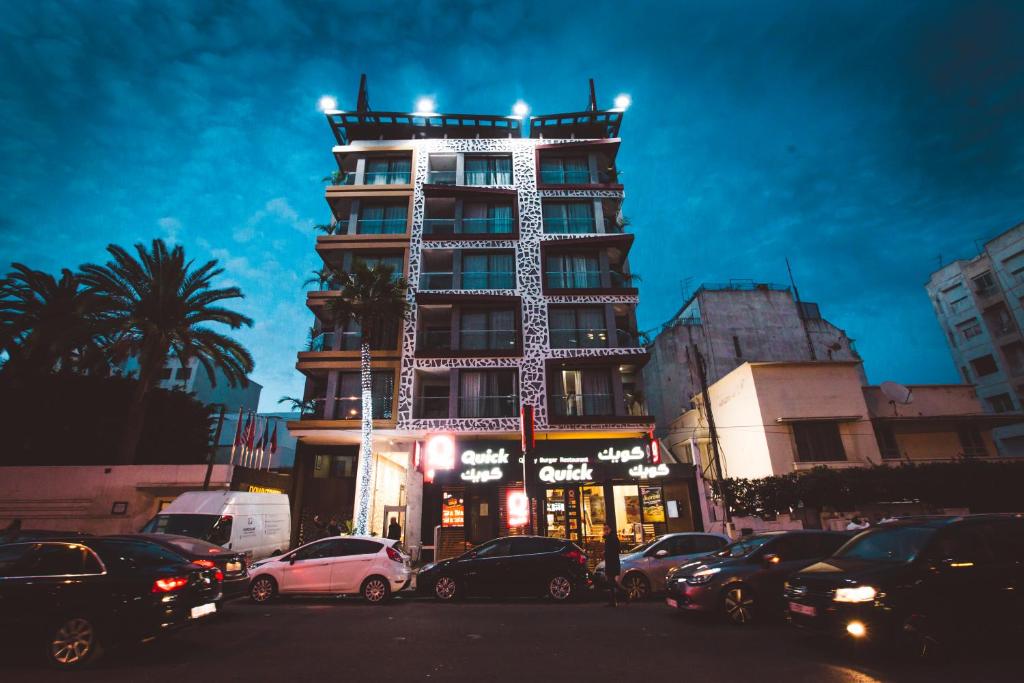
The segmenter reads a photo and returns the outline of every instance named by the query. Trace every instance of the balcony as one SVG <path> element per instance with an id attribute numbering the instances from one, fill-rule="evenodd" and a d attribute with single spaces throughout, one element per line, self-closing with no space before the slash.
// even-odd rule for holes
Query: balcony
<path id="1" fill-rule="evenodd" d="M 498 289 L 515 289 L 515 276 L 514 272 L 466 271 L 459 273 L 460 284 L 456 286 L 456 273 L 449 271 L 444 272 L 427 272 L 421 273 L 419 286 L 420 290 L 475 290 Z"/>
<path id="2" fill-rule="evenodd" d="M 448 396 L 422 396 L 414 398 L 414 419 L 449 419 L 449 407 L 450 401 Z"/>
<path id="3" fill-rule="evenodd" d="M 462 397 L 458 397 L 458 409 L 460 418 L 484 418 L 515 417 L 518 412 L 518 397 L 514 394 L 509 395 Z"/>
<path id="4" fill-rule="evenodd" d="M 463 218 L 459 220 L 451 216 L 451 218 L 425 218 L 423 231 L 425 236 L 472 235 L 509 235 L 513 234 L 514 221 L 510 218 Z"/>
<path id="5" fill-rule="evenodd" d="M 343 331 L 341 332 L 324 332 L 318 335 L 311 340 L 309 346 L 308 351 L 312 352 L 347 351 L 359 351 L 361 335 L 359 331 Z M 335 340 L 338 340 L 339 346 L 335 348 Z"/>
<path id="6" fill-rule="evenodd" d="M 606 348 L 608 344 L 608 334 L 606 328 L 563 328 L 550 330 L 550 344 L 552 348 Z"/>
<path id="7" fill-rule="evenodd" d="M 461 351 L 509 351 L 515 349 L 517 344 L 517 330 L 512 329 L 492 330 L 464 330 L 459 331 L 459 343 Z"/>
<path id="8" fill-rule="evenodd" d="M 589 184 L 591 180 L 589 169 L 541 169 L 541 184 Z"/>
<path id="9" fill-rule="evenodd" d="M 335 398 L 335 419 L 362 419 L 362 401 L 360 396 L 344 396 Z M 392 407 L 393 403 L 393 395 L 379 395 L 371 396 L 372 420 L 388 420 L 393 419 Z"/>
<path id="10" fill-rule="evenodd" d="M 545 273 L 545 284 L 548 289 L 556 290 L 561 289 L 602 289 L 606 288 L 619 289 L 633 288 L 632 277 L 616 271 L 608 271 L 609 284 L 607 286 L 602 283 L 602 270 L 581 270 L 579 271 L 549 271 Z"/>
<path id="11" fill-rule="evenodd" d="M 362 218 L 357 220 L 357 234 L 366 235 L 391 234 L 404 234 L 406 230 L 407 221 L 405 217 L 400 218 Z"/>
<path id="12" fill-rule="evenodd" d="M 457 179 L 457 172 L 454 170 L 432 170 L 428 172 L 427 179 L 427 183 L 437 185 L 456 185 Z"/>
<path id="13" fill-rule="evenodd" d="M 616 413 L 614 409 L 614 396 L 610 394 L 552 394 L 549 398 L 549 407 L 552 417 L 601 417 L 614 416 Z"/>

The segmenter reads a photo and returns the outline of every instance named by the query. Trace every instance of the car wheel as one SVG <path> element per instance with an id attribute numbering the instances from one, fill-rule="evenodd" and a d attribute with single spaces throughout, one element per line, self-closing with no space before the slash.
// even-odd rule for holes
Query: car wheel
<path id="1" fill-rule="evenodd" d="M 633 572 L 626 575 L 622 580 L 622 585 L 626 593 L 629 600 L 634 601 L 642 600 L 648 597 L 650 593 L 650 586 L 648 580 L 644 575 L 637 572 Z"/>
<path id="2" fill-rule="evenodd" d="M 727 588 L 723 594 L 722 603 L 723 614 L 729 622 L 738 625 L 747 625 L 755 619 L 755 600 L 753 591 L 748 586 L 738 585 Z"/>
<path id="3" fill-rule="evenodd" d="M 443 601 L 452 601 L 459 596 L 459 587 L 455 578 L 448 576 L 442 576 L 435 581 L 434 589 L 434 593 L 437 598 Z"/>
<path id="4" fill-rule="evenodd" d="M 102 650 L 95 625 L 91 620 L 83 617 L 73 617 L 54 625 L 47 643 L 47 658 L 49 663 L 59 668 L 67 669 L 80 667 L 98 659 L 101 654 Z"/>
<path id="5" fill-rule="evenodd" d="M 566 602 L 572 597 L 574 592 L 571 580 L 562 575 L 554 576 L 549 582 L 548 587 L 548 595 L 557 602 Z"/>
<path id="6" fill-rule="evenodd" d="M 276 583 L 273 578 L 264 575 L 258 577 L 252 581 L 249 591 L 250 598 L 253 602 L 260 603 L 264 603 L 269 601 L 275 597 L 277 593 L 277 588 Z"/>
<path id="7" fill-rule="evenodd" d="M 390 587 L 387 580 L 380 576 L 371 576 L 364 581 L 361 592 L 365 600 L 371 604 L 380 604 L 387 601 L 390 597 L 391 593 Z"/>

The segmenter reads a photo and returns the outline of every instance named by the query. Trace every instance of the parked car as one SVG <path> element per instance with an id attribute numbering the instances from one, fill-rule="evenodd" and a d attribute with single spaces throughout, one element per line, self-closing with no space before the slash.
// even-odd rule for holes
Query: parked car
<path id="1" fill-rule="evenodd" d="M 259 604 L 280 595 L 326 595 L 361 594 L 366 601 L 373 604 L 382 603 L 407 586 L 411 579 L 410 559 L 396 540 L 365 536 L 341 536 L 321 539 L 304 545 L 280 557 L 269 558 L 255 563 L 250 567 L 250 598 Z"/>
<path id="2" fill-rule="evenodd" d="M 1024 610 L 1024 515 L 972 515 L 961 517 L 914 518 L 892 522 L 860 533 L 830 557 L 796 573 L 786 584 L 785 595 L 792 625 L 858 640 L 902 644 L 923 655 L 937 643 L 961 642 L 971 637 L 1023 631 L 1019 616 Z"/>
<path id="3" fill-rule="evenodd" d="M 141 533 L 162 533 L 188 536 L 209 542 L 233 551 L 245 553 L 248 558 L 253 561 L 279 554 L 290 546 L 291 523 L 289 499 L 286 494 L 245 492 L 220 490 L 187 492 L 180 495 L 143 527 Z"/>
<path id="4" fill-rule="evenodd" d="M 59 538 L 84 537 L 91 535 L 83 532 L 49 530 L 35 529 L 18 529 L 18 530 L 6 533 L 0 530 L 0 544 L 12 543 Z"/>
<path id="5" fill-rule="evenodd" d="M 662 535 L 635 547 L 620 556 L 620 571 L 617 582 L 631 600 L 643 599 L 653 593 L 659 593 L 665 591 L 665 576 L 670 569 L 688 561 L 719 550 L 729 543 L 729 538 L 723 535 L 707 533 L 683 532 Z M 596 567 L 594 573 L 595 583 L 606 585 L 605 562 L 601 561 Z"/>
<path id="6" fill-rule="evenodd" d="M 150 542 L 106 537 L 75 537 L 0 545 L 0 629 L 8 639 L 25 638 L 29 647 L 38 648 L 50 664 L 63 668 L 81 667 L 97 659 L 105 648 L 128 642 L 137 642 L 192 623 L 217 611 L 216 604 L 221 598 L 222 571 L 191 564 L 176 553 Z"/>
<path id="7" fill-rule="evenodd" d="M 514 536 L 499 538 L 485 543 L 457 557 L 424 566 L 417 575 L 417 590 L 422 593 L 432 594 L 439 600 L 448 601 L 467 596 L 548 596 L 556 601 L 565 602 L 593 587 L 593 580 L 587 568 L 587 559 L 582 549 L 567 540 L 534 536 Z"/>
<path id="8" fill-rule="evenodd" d="M 225 600 L 234 598 L 247 594 L 249 579 L 247 558 L 244 553 L 228 551 L 221 547 L 192 537 L 167 534 L 152 533 L 147 534 L 120 535 L 115 538 L 141 540 L 151 542 L 177 553 L 188 561 L 203 567 L 220 569 L 223 574 L 222 591 Z"/>
<path id="9" fill-rule="evenodd" d="M 777 609 L 782 612 L 782 594 L 784 581 L 790 574 L 831 554 L 850 538 L 848 533 L 817 531 L 785 531 L 757 534 L 742 538 L 713 554 L 683 565 L 669 572 L 666 578 L 667 605 L 682 610 L 720 613 L 731 623 L 742 625 L 752 622 L 759 615 L 767 614 Z"/>

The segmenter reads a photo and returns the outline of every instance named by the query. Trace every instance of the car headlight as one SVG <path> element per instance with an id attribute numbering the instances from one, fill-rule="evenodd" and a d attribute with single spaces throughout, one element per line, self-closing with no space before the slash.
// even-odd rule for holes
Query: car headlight
<path id="1" fill-rule="evenodd" d="M 711 567 L 698 570 L 693 574 L 686 578 L 686 582 L 695 585 L 704 584 L 710 582 L 713 576 L 721 571 L 721 569 L 717 567 Z"/>
<path id="2" fill-rule="evenodd" d="M 874 600 L 877 594 L 877 590 L 871 586 L 855 586 L 857 587 L 838 588 L 833 599 L 835 602 L 856 603 L 870 602 Z"/>

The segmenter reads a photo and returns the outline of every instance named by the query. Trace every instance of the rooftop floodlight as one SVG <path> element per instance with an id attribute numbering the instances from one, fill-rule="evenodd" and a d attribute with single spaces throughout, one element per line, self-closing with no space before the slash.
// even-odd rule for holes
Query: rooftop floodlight
<path id="1" fill-rule="evenodd" d="M 416 102 L 414 114 L 421 116 L 428 116 L 435 115 L 436 109 L 436 102 L 432 97 L 426 96 L 422 96 Z"/>
<path id="2" fill-rule="evenodd" d="M 318 102 L 318 107 L 321 112 L 327 112 L 337 110 L 337 101 L 333 96 L 327 95 L 323 95 Z"/>
<path id="3" fill-rule="evenodd" d="M 625 111 L 631 104 L 631 99 L 630 95 L 623 93 L 615 97 L 614 104 L 616 110 Z"/>
<path id="4" fill-rule="evenodd" d="M 529 111 L 529 107 L 526 102 L 521 99 L 517 100 L 513 106 L 513 116 L 517 118 L 523 118 L 527 115 Z"/>

